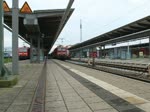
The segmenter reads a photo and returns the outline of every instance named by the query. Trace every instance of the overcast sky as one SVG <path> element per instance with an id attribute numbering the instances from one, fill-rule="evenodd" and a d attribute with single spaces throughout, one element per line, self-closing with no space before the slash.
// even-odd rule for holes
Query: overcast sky
<path id="1" fill-rule="evenodd" d="M 75 7 L 75 10 L 65 27 L 59 37 L 60 38 L 65 38 L 64 39 L 63 44 L 66 45 L 72 45 L 80 42 L 80 19 L 82 19 L 83 31 L 83 37 L 82 41 L 92 38 L 101 34 L 105 33 L 114 29 L 132 22 L 150 15 L 150 0 L 75 0 L 73 6 L 74 9 Z M 70 0 L 26 0 L 30 6 L 32 10 L 53 9 L 57 9 L 66 8 L 69 1 Z M 5 46 L 10 47 L 11 47 L 11 35 L 12 34 L 7 31 L 5 31 Z M 19 8 L 21 8 L 25 1 L 23 0 L 19 0 Z M 9 7 L 12 7 L 12 0 L 6 0 L 7 4 L 8 3 Z M 62 43 L 60 39 L 56 40 L 56 45 Z M 19 42 L 19 46 L 23 46 L 23 42 Z"/>

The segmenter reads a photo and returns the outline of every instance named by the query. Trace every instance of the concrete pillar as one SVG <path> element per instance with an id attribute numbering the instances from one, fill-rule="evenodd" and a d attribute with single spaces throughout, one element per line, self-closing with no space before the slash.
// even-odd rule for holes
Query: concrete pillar
<path id="1" fill-rule="evenodd" d="M 88 47 L 87 52 L 88 64 L 89 66 L 91 64 L 90 59 L 90 49 Z"/>
<path id="2" fill-rule="evenodd" d="M 40 63 L 40 36 L 38 36 L 38 51 L 37 62 Z"/>
<path id="3" fill-rule="evenodd" d="M 130 59 L 130 49 L 129 42 L 128 40 L 127 52 L 127 59 Z"/>
<path id="4" fill-rule="evenodd" d="M 150 35 L 149 37 L 149 60 L 150 58 Z M 150 64 L 148 64 L 148 72 L 150 76 Z"/>
<path id="5" fill-rule="evenodd" d="M 33 61 L 33 38 L 34 37 L 30 36 L 30 63 L 34 62 Z"/>
<path id="6" fill-rule="evenodd" d="M 42 58 L 44 62 L 45 58 L 44 53 L 44 49 L 42 49 L 42 54 L 43 58 Z"/>
<path id="7" fill-rule="evenodd" d="M 104 54 L 106 53 L 105 50 L 105 44 L 103 47 L 103 51 L 104 57 L 104 59 L 106 55 Z"/>
<path id="8" fill-rule="evenodd" d="M 100 53 L 99 47 L 96 47 L 97 58 L 98 60 L 100 58 L 99 53 L 100 55 L 99 51 Z"/>
<path id="9" fill-rule="evenodd" d="M 83 58 L 83 47 L 81 50 L 81 58 Z"/>
<path id="10" fill-rule="evenodd" d="M 87 48 L 86 53 L 86 57 L 89 58 L 89 48 Z"/>
<path id="11" fill-rule="evenodd" d="M 100 46 L 99 49 L 99 56 L 101 60 L 102 57 L 102 46 Z"/>
<path id="12" fill-rule="evenodd" d="M 116 59 L 117 59 L 117 54 L 118 48 L 116 48 L 118 47 L 114 48 L 113 58 Z"/>
<path id="13" fill-rule="evenodd" d="M 4 63 L 3 57 L 4 43 L 4 39 L 3 41 L 4 37 L 4 33 L 2 32 L 4 32 L 3 25 L 3 0 L 0 0 L 0 77 L 2 75 L 2 71 Z"/>
<path id="14" fill-rule="evenodd" d="M 94 52 L 94 48 L 92 48 L 92 64 L 93 68 L 95 65 L 95 61 Z"/>
<path id="15" fill-rule="evenodd" d="M 43 62 L 45 58 L 44 56 L 44 52 L 43 41 L 43 37 L 41 40 L 41 46 L 42 58 Z"/>
<path id="16" fill-rule="evenodd" d="M 79 49 L 78 51 L 79 55 L 78 53 L 79 57 L 79 60 L 81 60 L 81 51 Z"/>
<path id="17" fill-rule="evenodd" d="M 149 60 L 150 58 L 150 35 L 149 37 Z"/>
<path id="18" fill-rule="evenodd" d="M 12 13 L 12 71 L 13 75 L 15 75 L 19 74 L 18 69 L 18 0 L 13 0 Z"/>

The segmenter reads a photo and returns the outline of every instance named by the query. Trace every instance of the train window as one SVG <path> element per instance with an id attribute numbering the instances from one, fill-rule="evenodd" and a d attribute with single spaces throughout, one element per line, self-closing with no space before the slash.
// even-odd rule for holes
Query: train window
<path id="1" fill-rule="evenodd" d="M 61 51 L 61 48 L 58 48 L 58 51 Z"/>
<path id="2" fill-rule="evenodd" d="M 66 51 L 66 49 L 64 48 L 60 49 L 63 51 Z"/>

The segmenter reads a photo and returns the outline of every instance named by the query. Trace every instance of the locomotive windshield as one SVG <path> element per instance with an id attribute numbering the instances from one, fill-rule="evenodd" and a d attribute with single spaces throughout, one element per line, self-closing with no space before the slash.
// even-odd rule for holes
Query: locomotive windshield
<path id="1" fill-rule="evenodd" d="M 19 48 L 19 52 L 27 52 L 27 48 Z"/>
<path id="2" fill-rule="evenodd" d="M 58 48 L 58 51 L 66 51 L 66 49 L 64 48 Z"/>

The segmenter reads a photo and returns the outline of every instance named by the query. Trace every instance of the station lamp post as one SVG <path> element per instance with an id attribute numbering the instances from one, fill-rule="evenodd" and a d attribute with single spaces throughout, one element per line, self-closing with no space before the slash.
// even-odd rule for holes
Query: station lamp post
<path id="1" fill-rule="evenodd" d="M 3 58 L 3 52 L 4 44 L 3 46 L 4 40 L 3 41 L 4 36 L 3 38 L 4 34 L 3 31 L 4 33 L 3 24 L 3 0 L 0 0 L 0 77 L 2 75 L 2 71 L 4 63 Z"/>

